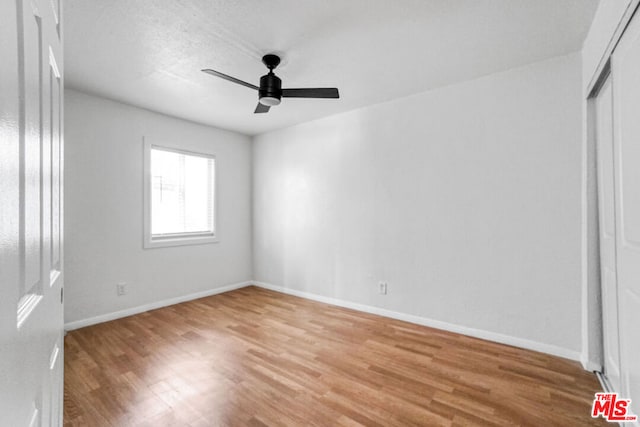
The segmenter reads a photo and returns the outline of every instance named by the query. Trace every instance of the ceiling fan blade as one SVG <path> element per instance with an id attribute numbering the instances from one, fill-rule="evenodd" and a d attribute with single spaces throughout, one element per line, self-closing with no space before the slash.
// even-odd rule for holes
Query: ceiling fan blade
<path id="1" fill-rule="evenodd" d="M 233 77 L 211 69 L 204 69 L 200 71 L 202 71 L 208 74 L 227 80 L 232 82 L 238 84 L 257 90 L 259 89 L 258 87 L 252 84 L 243 81 Z"/>
<path id="2" fill-rule="evenodd" d="M 271 106 L 267 106 L 260 103 L 258 103 L 254 112 L 255 113 L 266 113 L 269 111 L 270 107 Z"/>
<path id="3" fill-rule="evenodd" d="M 292 89 L 282 89 L 282 97 L 305 98 L 339 98 L 339 93 L 337 88 L 294 88 Z"/>

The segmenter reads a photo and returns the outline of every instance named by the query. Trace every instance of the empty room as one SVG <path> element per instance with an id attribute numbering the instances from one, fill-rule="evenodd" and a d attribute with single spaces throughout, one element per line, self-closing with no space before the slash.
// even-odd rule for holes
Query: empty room
<path id="1" fill-rule="evenodd" d="M 109 0 L 3 0 L 0 4 L 0 348 L 0 427 L 110 426 L 640 426 L 640 28 L 639 0 Z"/>

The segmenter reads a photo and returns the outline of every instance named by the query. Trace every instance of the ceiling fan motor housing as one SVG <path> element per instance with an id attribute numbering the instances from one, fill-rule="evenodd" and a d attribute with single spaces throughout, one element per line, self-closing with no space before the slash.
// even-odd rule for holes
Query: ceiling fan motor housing
<path id="1" fill-rule="evenodd" d="M 339 98 L 339 93 L 337 88 L 290 88 L 282 89 L 282 84 L 281 79 L 276 76 L 273 71 L 280 63 L 280 56 L 273 54 L 268 54 L 263 56 L 262 61 L 269 70 L 268 74 L 261 77 L 259 87 L 215 70 L 209 69 L 203 69 L 202 71 L 212 75 L 258 91 L 259 97 L 259 102 L 255 109 L 254 113 L 265 113 L 269 111 L 272 106 L 279 105 L 283 96 L 289 98 Z"/>
<path id="2" fill-rule="evenodd" d="M 260 78 L 259 96 L 260 102 L 264 105 L 272 106 L 279 104 L 282 96 L 281 79 L 271 72 L 268 73 Z"/>

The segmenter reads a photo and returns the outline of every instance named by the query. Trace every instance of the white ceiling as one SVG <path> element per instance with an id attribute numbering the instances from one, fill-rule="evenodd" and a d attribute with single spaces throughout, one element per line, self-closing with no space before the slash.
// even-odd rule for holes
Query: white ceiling
<path id="1" fill-rule="evenodd" d="M 256 134 L 461 81 L 579 50 L 590 24 L 598 0 L 164 0 L 65 0 L 65 77 L 67 86 L 182 118 L 249 134 Z M 337 86 L 340 90 L 341 100 L 323 100 L 286 99 L 267 114 L 252 114 L 258 99 L 256 91 L 201 73 L 202 68 L 211 68 L 257 85 L 266 68 L 261 63 L 262 54 L 279 53 L 284 60 L 275 72 L 283 79 L 283 87 Z"/>

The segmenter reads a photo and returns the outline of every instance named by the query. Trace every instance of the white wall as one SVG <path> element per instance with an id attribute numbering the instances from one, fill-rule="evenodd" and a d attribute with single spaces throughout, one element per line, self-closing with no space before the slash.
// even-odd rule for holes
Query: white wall
<path id="1" fill-rule="evenodd" d="M 272 285 L 371 306 L 508 336 L 519 344 L 578 359 L 581 344 L 581 55 L 572 54 L 474 80 L 262 135 L 254 138 L 254 279 Z M 389 282 L 389 295 L 378 295 L 377 282 L 383 280 Z"/>
<path id="2" fill-rule="evenodd" d="M 66 275 L 65 322 L 72 322 L 160 301 L 250 280 L 252 276 L 251 223 L 251 142 L 248 136 L 192 123 L 71 90 L 65 90 L 65 263 Z M 143 136 L 152 141 L 162 141 L 181 146 L 212 151 L 216 154 L 218 187 L 217 227 L 220 242 L 216 244 L 149 249 L 143 250 Z M 120 297 L 116 296 L 116 282 L 128 282 L 128 295 Z"/>

